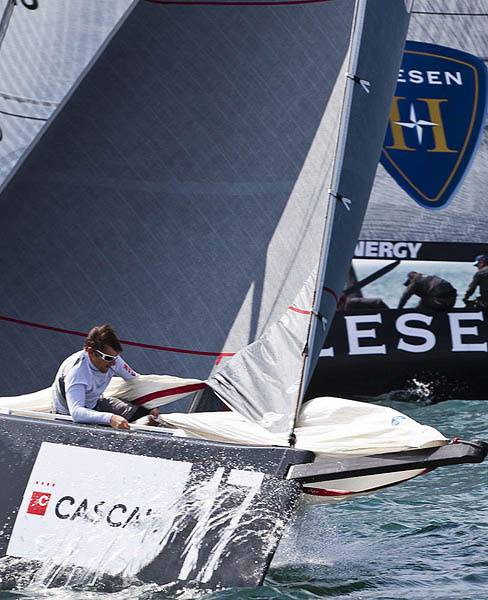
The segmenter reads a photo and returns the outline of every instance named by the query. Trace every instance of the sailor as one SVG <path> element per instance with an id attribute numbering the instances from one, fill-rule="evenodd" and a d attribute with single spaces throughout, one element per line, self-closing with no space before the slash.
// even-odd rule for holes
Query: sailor
<path id="1" fill-rule="evenodd" d="M 416 295 L 420 297 L 420 301 L 416 307 L 420 309 L 448 310 L 454 306 L 456 300 L 457 292 L 455 288 L 447 281 L 437 276 L 427 275 L 414 271 L 410 271 L 403 283 L 407 288 L 402 295 L 397 308 L 402 308 L 412 295 Z"/>
<path id="2" fill-rule="evenodd" d="M 158 408 L 149 411 L 143 407 L 138 407 L 118 398 L 104 397 L 103 393 L 115 374 L 125 380 L 130 380 L 138 376 L 120 356 L 122 347 L 111 325 L 105 324 L 101 326 L 92 328 L 84 342 L 83 349 L 66 358 L 59 368 L 52 386 L 53 402 L 53 412 L 72 416 L 74 423 L 105 424 L 115 429 L 130 429 L 129 422 L 150 414 L 156 418 L 159 414 Z"/>
<path id="3" fill-rule="evenodd" d="M 466 291 L 463 301 L 467 304 L 469 299 L 475 291 L 475 290 L 479 285 L 480 295 L 474 302 L 473 308 L 488 309 L 488 257 L 485 255 L 478 255 L 473 263 L 474 266 L 478 269 L 473 278 Z"/>
<path id="4" fill-rule="evenodd" d="M 382 310 L 390 308 L 381 298 L 371 297 L 350 296 L 342 292 L 338 305 L 338 310 L 346 310 L 350 311 L 367 309 L 378 310 Z"/>

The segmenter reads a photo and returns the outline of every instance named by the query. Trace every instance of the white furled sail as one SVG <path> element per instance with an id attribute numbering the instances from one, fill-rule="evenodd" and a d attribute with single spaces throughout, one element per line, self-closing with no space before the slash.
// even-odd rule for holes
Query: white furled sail
<path id="1" fill-rule="evenodd" d="M 340 457 L 359 455 L 377 454 L 444 445 L 448 441 L 440 432 L 429 426 L 421 424 L 392 408 L 334 397 L 320 397 L 309 401 L 304 405 L 299 417 L 296 430 L 296 447 L 313 451 L 319 457 L 327 456 Z M 231 443 L 242 442 L 259 445 L 287 445 L 286 434 L 273 433 L 255 423 L 250 423 L 239 414 L 231 411 L 221 411 L 209 413 L 192 413 L 188 414 L 174 413 L 163 415 L 164 422 L 187 432 L 190 436 Z"/>
<path id="2" fill-rule="evenodd" d="M 88 0 L 0 0 L 0 183 L 7 176 L 22 154 L 45 124 L 129 5 L 133 0 L 112 0 L 108 1 Z"/>
<path id="3" fill-rule="evenodd" d="M 387 18 L 381 2 L 361 2 L 357 3 L 355 14 L 350 13 L 351 36 L 343 40 L 347 47 L 346 57 L 337 76 L 334 89 L 324 109 L 324 113 L 302 170 L 303 175 L 315 182 L 312 189 L 320 205 L 321 221 L 326 229 L 321 251 L 315 246 L 315 265 L 320 261 L 318 276 L 314 274 L 279 323 L 271 327 L 263 337 L 232 359 L 209 378 L 209 384 L 224 402 L 248 418 L 276 433 L 292 433 L 303 395 L 316 363 L 346 277 L 370 193 L 385 131 L 408 24 L 409 14 L 403 1 L 389 2 Z M 352 9 L 354 3 L 343 3 Z"/>
<path id="4" fill-rule="evenodd" d="M 366 241 L 373 240 L 432 242 L 439 243 L 439 249 L 432 248 L 430 253 L 433 259 L 444 260 L 448 258 L 447 245 L 453 260 L 468 260 L 487 249 L 472 250 L 473 254 L 456 252 L 453 244 L 486 244 L 488 225 L 486 211 L 479 208 L 488 194 L 488 130 L 486 122 L 481 141 L 464 180 L 449 204 L 440 210 L 433 211 L 422 208 L 400 187 L 386 171 L 383 166 L 379 165 L 370 201 L 359 239 Z M 408 40 L 425 42 L 460 50 L 473 55 L 484 61 L 488 61 L 488 2 L 484 0 L 416 0 L 409 27 Z M 439 85 L 436 81 L 434 87 L 442 89 L 448 87 L 445 83 L 445 76 L 441 73 Z M 372 254 L 377 258 L 391 258 L 387 251 L 378 253 L 376 249 Z"/>

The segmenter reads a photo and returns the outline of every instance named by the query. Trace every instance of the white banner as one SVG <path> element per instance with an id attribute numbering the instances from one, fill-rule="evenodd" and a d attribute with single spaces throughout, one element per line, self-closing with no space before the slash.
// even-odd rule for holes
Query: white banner
<path id="1" fill-rule="evenodd" d="M 64 566 L 75 565 L 94 571 L 127 576 L 135 575 L 159 554 L 167 539 L 191 468 L 192 463 L 44 442 L 41 447 L 28 482 L 8 546 L 7 555 L 53 562 Z"/>

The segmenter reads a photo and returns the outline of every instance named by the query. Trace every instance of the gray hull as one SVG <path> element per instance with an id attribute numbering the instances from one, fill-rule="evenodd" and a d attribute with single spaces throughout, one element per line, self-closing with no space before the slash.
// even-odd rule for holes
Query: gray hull
<path id="1" fill-rule="evenodd" d="M 0 415 L 1 444 L 0 457 L 4 486 L 0 507 L 3 533 L 0 539 L 0 554 L 63 564 L 68 575 L 74 568 L 70 560 L 84 567 L 88 575 L 94 576 L 85 562 L 90 554 L 98 557 L 98 576 L 110 566 L 101 548 L 109 536 L 113 537 L 108 556 L 119 556 L 119 568 L 126 563 L 124 573 L 146 581 L 205 589 L 234 586 L 258 586 L 264 577 L 283 530 L 292 514 L 300 489 L 299 483 L 283 480 L 290 465 L 313 460 L 313 453 L 283 448 L 256 448 L 180 438 L 163 433 L 139 432 L 124 433 L 101 427 L 93 427 L 49 420 Z M 61 467 L 66 453 L 71 453 L 74 460 L 89 461 L 90 483 L 81 472 L 72 475 Z M 43 557 L 41 538 L 45 541 L 52 537 L 54 542 Z M 73 542 L 81 550 L 71 559 Z M 122 474 L 110 468 L 121 461 Z M 152 481 L 158 492 L 151 496 Z M 194 531 L 203 526 L 200 538 Z M 149 472 L 144 475 L 145 463 L 149 464 Z M 114 491 L 122 480 L 122 485 L 114 496 Z M 142 555 L 146 557 L 135 566 Z"/>

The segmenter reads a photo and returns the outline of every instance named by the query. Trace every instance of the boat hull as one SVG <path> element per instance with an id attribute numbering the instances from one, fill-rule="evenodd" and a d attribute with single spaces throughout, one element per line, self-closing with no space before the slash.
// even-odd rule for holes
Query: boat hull
<path id="1" fill-rule="evenodd" d="M 1 504 L 4 534 L 0 538 L 0 554 L 71 568 L 82 568 L 92 575 L 135 576 L 142 580 L 212 589 L 222 586 L 255 586 L 261 583 L 300 492 L 300 483 L 283 479 L 291 463 L 313 460 L 313 453 L 287 448 L 261 448 L 210 442 L 145 431 L 122 432 L 103 427 L 81 425 L 40 418 L 0 415 L 0 463 L 4 484 Z"/>
<path id="2" fill-rule="evenodd" d="M 303 484 L 302 491 L 303 498 L 307 503 L 316 504 L 325 504 L 377 492 L 407 481 L 432 470 L 432 469 L 414 469 L 397 473 L 389 473 L 350 478 L 346 478 L 341 480 L 318 482 L 311 484 Z"/>

